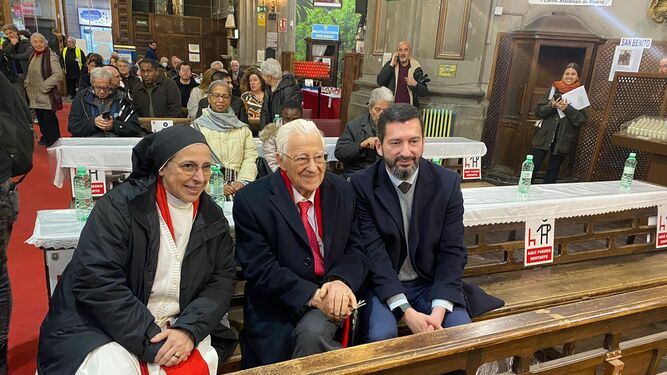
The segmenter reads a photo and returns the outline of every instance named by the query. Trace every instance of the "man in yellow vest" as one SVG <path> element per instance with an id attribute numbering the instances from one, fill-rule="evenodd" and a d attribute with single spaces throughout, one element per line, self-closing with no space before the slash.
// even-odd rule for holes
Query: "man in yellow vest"
<path id="1" fill-rule="evenodd" d="M 86 66 L 85 61 L 85 53 L 80 48 L 76 47 L 76 40 L 72 37 L 68 37 L 66 43 L 67 46 L 62 49 L 61 58 L 63 65 L 67 83 L 67 92 L 72 99 L 74 99 L 81 71 Z"/>

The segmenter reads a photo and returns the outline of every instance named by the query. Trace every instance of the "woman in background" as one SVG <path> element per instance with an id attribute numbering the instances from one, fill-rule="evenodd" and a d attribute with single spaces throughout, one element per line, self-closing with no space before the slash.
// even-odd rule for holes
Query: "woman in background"
<path id="1" fill-rule="evenodd" d="M 211 68 L 206 70 L 203 74 L 202 80 L 198 86 L 192 89 L 187 105 L 188 114 L 188 118 L 195 118 L 198 110 L 200 100 L 206 97 L 208 88 L 212 81 L 212 76 L 217 70 Z"/>
<path id="2" fill-rule="evenodd" d="M 241 88 L 242 92 L 241 96 L 247 112 L 249 123 L 252 127 L 258 128 L 260 119 L 262 104 L 263 106 L 264 97 L 265 83 L 262 77 L 260 69 L 255 68 L 251 68 L 246 71 L 241 80 Z"/>

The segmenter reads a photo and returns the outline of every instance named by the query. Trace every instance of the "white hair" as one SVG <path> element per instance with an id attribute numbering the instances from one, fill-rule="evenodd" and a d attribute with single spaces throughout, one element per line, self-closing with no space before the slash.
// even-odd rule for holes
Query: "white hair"
<path id="1" fill-rule="evenodd" d="M 325 150 L 325 141 L 320 131 L 314 122 L 304 119 L 296 119 L 281 126 L 278 130 L 276 137 L 276 146 L 278 153 L 287 154 L 288 150 L 287 146 L 290 138 L 293 134 L 308 135 L 316 135 L 321 139 L 323 150 Z"/>
<path id="2" fill-rule="evenodd" d="M 38 32 L 31 34 L 30 39 L 31 43 L 34 39 L 40 39 L 44 41 L 44 43 L 48 44 L 48 42 L 44 35 Z"/>
<path id="3" fill-rule="evenodd" d="M 262 73 L 270 76 L 274 79 L 278 79 L 278 80 L 282 78 L 282 69 L 280 63 L 274 59 L 270 58 L 261 63 L 260 69 Z"/>
<path id="4" fill-rule="evenodd" d="M 90 74 L 90 82 L 93 83 L 94 78 L 101 78 L 108 79 L 110 82 L 112 79 L 112 74 L 103 67 L 97 67 L 92 70 Z"/>
<path id="5" fill-rule="evenodd" d="M 67 42 L 72 41 L 72 42 L 76 42 L 76 39 L 73 37 L 71 36 L 67 38 Z"/>
<path id="6" fill-rule="evenodd" d="M 214 61 L 210 64 L 210 68 L 215 69 L 217 69 L 214 67 L 220 65 L 220 69 L 224 69 L 224 64 L 220 61 Z"/>
<path id="7" fill-rule="evenodd" d="M 380 101 L 386 101 L 389 105 L 393 104 L 394 100 L 394 96 L 392 92 L 387 87 L 381 86 L 371 91 L 369 102 L 369 108 L 373 107 L 376 103 Z"/>

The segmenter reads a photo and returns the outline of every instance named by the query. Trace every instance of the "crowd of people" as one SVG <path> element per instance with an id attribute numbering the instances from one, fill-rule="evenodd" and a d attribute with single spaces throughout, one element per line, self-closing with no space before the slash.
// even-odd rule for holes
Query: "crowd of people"
<path id="1" fill-rule="evenodd" d="M 75 137 L 143 137 L 132 151 L 132 172 L 128 180 L 99 199 L 82 231 L 77 248 L 54 293 L 39 335 L 38 374 L 78 374 L 159 373 L 161 368 L 179 367 L 187 374 L 215 374 L 219 362 L 227 359 L 235 348 L 237 339 L 227 320 L 239 266 L 245 280 L 243 328 L 238 339 L 245 369 L 349 346 L 350 317 L 359 313 L 357 343 L 379 341 L 397 336 L 400 320 L 415 334 L 469 323 L 473 317 L 503 305 L 499 300 L 461 281 L 468 257 L 463 235 L 463 201 L 459 175 L 424 159 L 424 126 L 418 110 L 419 98 L 428 94 L 428 77 L 411 54 L 411 45 L 403 41 L 376 77 L 379 87 L 370 92 L 368 112 L 348 122 L 335 147 L 335 157 L 345 165 L 341 176 L 327 171 L 324 136 L 313 122 L 303 118 L 301 90 L 295 77 L 272 58 L 245 70 L 233 59 L 227 71 L 221 61 L 215 61 L 197 78 L 190 64 L 176 56 L 159 58 L 157 44 L 151 40 L 145 55 L 134 64 L 115 54 L 106 65 L 101 55 L 84 53 L 70 37 L 59 54 L 50 49 L 43 34 L 21 35 L 14 25 L 5 25 L 2 51 L 8 67 L 0 75 L 0 90 L 28 122 L 33 111 L 41 130 L 40 144 L 51 146 L 61 137 L 56 113 L 64 105 L 58 83 L 64 80 L 71 103 L 67 129 Z M 587 119 L 587 111 L 574 109 L 561 95 L 579 87 L 580 67 L 570 63 L 534 111 L 543 120 L 533 139 L 536 168 L 550 155 L 546 182 L 555 182 L 562 162 Z M 215 163 L 225 170 L 224 196 L 233 197 L 234 241 L 222 210 L 206 192 Z M 192 126 L 173 126 L 153 134 L 141 126 L 139 118 L 192 118 Z M 0 216 L 11 210 L 6 154 L 0 151 Z M 6 356 L 8 307 L 0 305 L 0 356 Z M 254 136 L 263 143 L 264 157 L 259 159 Z M 3 258 L 0 287 L 8 275 Z M 8 236 L 13 218 L 0 228 Z"/>

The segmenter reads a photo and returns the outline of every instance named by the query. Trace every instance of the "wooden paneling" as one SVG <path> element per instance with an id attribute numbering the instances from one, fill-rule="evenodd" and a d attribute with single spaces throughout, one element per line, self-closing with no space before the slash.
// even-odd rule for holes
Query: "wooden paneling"
<path id="1" fill-rule="evenodd" d="M 348 116 L 348 108 L 352 92 L 357 91 L 358 87 L 353 82 L 362 76 L 363 54 L 352 53 L 348 53 L 344 55 L 343 64 L 343 73 L 341 89 L 341 126 L 344 127 L 348 121 L 347 114 Z"/>
<path id="2" fill-rule="evenodd" d="M 386 41 L 385 38 L 386 30 L 385 32 L 386 20 L 386 6 L 384 0 L 375 0 L 374 7 L 374 17 L 372 35 L 372 55 L 381 56 L 383 55 Z"/>
<path id="3" fill-rule="evenodd" d="M 134 45 L 134 24 L 132 18 L 132 0 L 111 0 L 112 14 L 112 35 L 114 44 L 127 45 Z"/>
<path id="4" fill-rule="evenodd" d="M 439 59 L 460 60 L 464 60 L 466 41 L 467 41 L 468 25 L 472 0 L 440 0 L 440 12 L 438 22 L 438 30 L 437 30 L 435 58 Z"/>
<path id="5" fill-rule="evenodd" d="M 9 0 L 0 0 L 0 25 L 3 25 L 10 22 L 8 22 L 11 18 L 9 2 Z"/>

